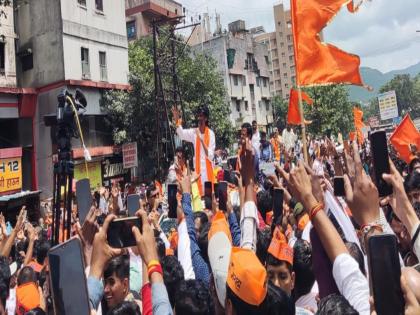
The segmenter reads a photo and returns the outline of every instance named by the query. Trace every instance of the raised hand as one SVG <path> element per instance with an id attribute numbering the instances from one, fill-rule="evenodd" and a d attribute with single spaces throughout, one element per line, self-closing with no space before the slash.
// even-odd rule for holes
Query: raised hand
<path id="1" fill-rule="evenodd" d="M 156 247 L 156 243 L 154 235 L 153 230 L 148 221 L 147 214 L 144 210 L 140 210 L 135 214 L 142 220 L 142 231 L 140 231 L 135 225 L 132 229 L 133 234 L 134 234 L 139 252 L 142 259 L 147 266 L 152 260 L 159 260 Z"/>

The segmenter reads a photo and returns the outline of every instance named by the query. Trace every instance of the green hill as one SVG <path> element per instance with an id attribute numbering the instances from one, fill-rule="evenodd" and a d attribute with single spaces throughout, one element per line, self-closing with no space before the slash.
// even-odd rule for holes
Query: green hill
<path id="1" fill-rule="evenodd" d="M 392 71 L 391 72 L 383 73 L 378 70 L 367 67 L 361 67 L 360 71 L 365 84 L 371 86 L 374 90 L 370 92 L 363 88 L 355 86 L 350 86 L 349 88 L 350 100 L 360 102 L 365 102 L 370 100 L 371 98 L 376 97 L 379 91 L 380 87 L 392 79 L 395 75 L 400 74 L 409 74 L 413 77 L 420 73 L 420 62 L 416 64 L 405 69 Z"/>

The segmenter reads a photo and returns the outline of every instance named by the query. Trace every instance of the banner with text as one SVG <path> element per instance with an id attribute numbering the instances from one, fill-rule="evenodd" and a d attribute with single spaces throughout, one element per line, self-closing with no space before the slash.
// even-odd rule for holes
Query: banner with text
<path id="1" fill-rule="evenodd" d="M 137 147 L 137 143 L 133 141 L 133 143 L 124 144 L 122 147 L 123 155 L 123 165 L 124 169 L 128 169 L 130 168 L 137 167 L 138 165 Z"/>
<path id="2" fill-rule="evenodd" d="M 22 187 L 22 162 L 21 158 L 22 154 L 22 148 L 12 148 L 8 149 L 0 149 L 0 195 L 3 195 L 21 191 Z"/>
<path id="3" fill-rule="evenodd" d="M 392 119 L 396 117 L 398 117 L 398 108 L 396 95 L 395 91 L 388 91 L 388 92 L 381 94 L 378 95 L 379 108 L 380 112 L 381 120 L 385 120 Z"/>

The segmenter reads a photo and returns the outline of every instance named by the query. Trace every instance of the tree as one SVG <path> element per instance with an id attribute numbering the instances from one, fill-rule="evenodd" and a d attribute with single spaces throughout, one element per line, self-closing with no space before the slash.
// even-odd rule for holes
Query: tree
<path id="1" fill-rule="evenodd" d="M 279 96 L 274 96 L 272 99 L 272 104 L 274 112 L 275 118 L 275 126 L 281 130 L 285 128 L 287 123 L 288 103 L 287 101 L 283 99 Z"/>
<path id="2" fill-rule="evenodd" d="M 344 86 L 340 85 L 328 85 L 330 86 L 313 87 L 305 89 L 305 90 L 314 102 L 312 106 L 304 105 L 305 119 L 313 121 L 308 127 L 308 131 L 312 134 L 323 136 L 331 133 L 337 135 L 340 131 L 344 136 L 354 129 L 353 120 L 352 105 L 348 98 L 348 91 Z"/>
<path id="3" fill-rule="evenodd" d="M 156 122 L 156 107 L 154 97 L 154 83 L 153 44 L 151 38 L 143 38 L 129 45 L 129 82 L 132 88 L 130 92 L 116 91 L 110 91 L 104 95 L 102 105 L 108 117 L 108 122 L 113 131 L 115 143 L 119 144 L 133 141 L 137 142 L 141 163 L 151 176 L 164 171 L 156 169 L 158 153 L 158 142 L 166 144 L 167 148 L 171 151 L 169 129 L 167 133 L 161 127 L 163 122 Z M 180 54 L 177 60 L 178 83 L 184 110 L 187 125 L 193 126 L 196 119 L 194 114 L 196 109 L 203 104 L 208 105 L 210 113 L 211 127 L 214 131 L 216 136 L 216 142 L 218 146 L 227 147 L 232 143 L 234 132 L 233 128 L 229 120 L 230 112 L 223 80 L 217 70 L 216 61 L 203 55 L 192 56 L 188 48 L 184 49 L 184 45 L 178 42 L 176 51 Z M 173 103 L 171 77 L 162 75 L 162 79 L 170 117 L 170 107 Z M 163 32 L 158 42 L 158 49 L 170 55 L 167 37 Z M 161 65 L 161 74 L 170 73 L 171 62 L 166 62 Z M 168 166 L 169 156 L 166 157 L 164 169 Z M 161 137 L 157 140 L 158 128 L 160 128 Z M 159 106 L 164 106 L 161 101 Z M 174 127 L 171 131 L 174 133 Z"/>

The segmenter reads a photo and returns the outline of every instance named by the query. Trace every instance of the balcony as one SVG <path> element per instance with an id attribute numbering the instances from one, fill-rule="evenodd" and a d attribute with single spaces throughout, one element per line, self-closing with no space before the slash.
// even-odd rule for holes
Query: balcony
<path id="1" fill-rule="evenodd" d="M 82 79 L 86 79 L 86 80 L 90 79 L 90 67 L 88 62 L 82 62 Z"/>
<path id="2" fill-rule="evenodd" d="M 125 0 L 126 16 L 132 16 L 140 13 L 148 15 L 159 18 L 166 17 L 172 18 L 177 16 L 182 15 L 182 5 L 176 1 L 170 0 Z"/>
<path id="3" fill-rule="evenodd" d="M 108 81 L 107 72 L 107 67 L 102 65 L 100 67 L 100 80 L 103 81 Z"/>

